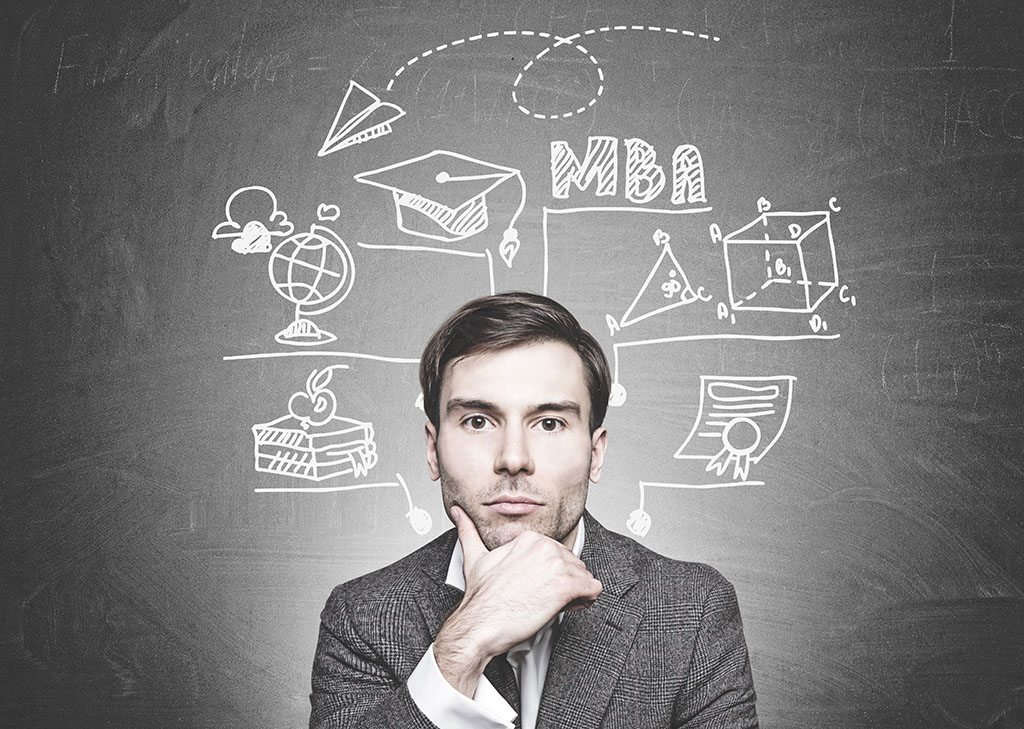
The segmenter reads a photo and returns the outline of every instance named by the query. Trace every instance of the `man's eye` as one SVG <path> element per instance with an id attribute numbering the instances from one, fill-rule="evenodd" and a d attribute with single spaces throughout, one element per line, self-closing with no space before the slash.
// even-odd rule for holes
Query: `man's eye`
<path id="1" fill-rule="evenodd" d="M 482 430 L 488 426 L 488 420 L 482 416 L 477 415 L 475 416 L 471 416 L 463 422 L 472 430 Z"/>
<path id="2" fill-rule="evenodd" d="M 540 426 L 544 431 L 553 432 L 560 430 L 564 424 L 559 419 L 553 418 L 545 418 L 540 421 Z"/>

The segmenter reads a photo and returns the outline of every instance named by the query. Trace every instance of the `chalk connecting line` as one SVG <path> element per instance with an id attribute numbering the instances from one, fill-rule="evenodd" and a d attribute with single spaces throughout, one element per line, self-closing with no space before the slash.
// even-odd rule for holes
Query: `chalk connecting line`
<path id="1" fill-rule="evenodd" d="M 512 97 L 516 106 L 522 113 L 535 119 L 546 120 L 564 119 L 583 113 L 595 105 L 605 90 L 605 74 L 599 62 L 587 48 L 576 42 L 583 37 L 603 33 L 629 31 L 656 32 L 678 35 L 715 42 L 722 40 L 717 36 L 678 28 L 648 25 L 615 25 L 590 29 L 564 37 L 542 31 L 518 30 L 497 31 L 478 34 L 446 43 L 427 50 L 412 58 L 395 71 L 386 88 L 390 92 L 397 79 L 409 68 L 421 60 L 450 48 L 487 39 L 510 36 L 536 37 L 553 41 L 522 67 L 513 84 Z M 558 46 L 569 46 L 586 57 L 595 67 L 598 78 L 598 88 L 594 96 L 585 104 L 574 110 L 562 113 L 548 114 L 537 113 L 526 107 L 520 100 L 519 89 L 524 77 L 536 63 Z"/>

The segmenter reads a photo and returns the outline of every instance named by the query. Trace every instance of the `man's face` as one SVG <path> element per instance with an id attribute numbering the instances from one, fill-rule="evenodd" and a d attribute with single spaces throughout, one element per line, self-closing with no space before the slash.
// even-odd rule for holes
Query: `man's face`
<path id="1" fill-rule="evenodd" d="M 446 513 L 456 503 L 471 517 L 486 547 L 491 550 L 508 542 L 526 530 L 542 533 L 572 548 L 577 523 L 584 509 L 589 483 L 599 481 L 607 439 L 605 428 L 589 431 L 590 401 L 581 358 L 566 343 L 547 341 L 461 358 L 448 366 L 442 380 L 439 407 L 439 430 L 426 423 L 427 459 L 431 478 L 440 481 Z"/>

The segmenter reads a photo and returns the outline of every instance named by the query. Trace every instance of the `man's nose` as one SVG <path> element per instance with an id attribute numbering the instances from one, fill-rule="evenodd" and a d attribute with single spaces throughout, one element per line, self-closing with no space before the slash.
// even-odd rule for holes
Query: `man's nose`
<path id="1" fill-rule="evenodd" d="M 521 473 L 532 473 L 533 465 L 526 436 L 522 429 L 516 428 L 508 428 L 505 432 L 495 462 L 495 473 L 507 473 L 513 475 Z"/>

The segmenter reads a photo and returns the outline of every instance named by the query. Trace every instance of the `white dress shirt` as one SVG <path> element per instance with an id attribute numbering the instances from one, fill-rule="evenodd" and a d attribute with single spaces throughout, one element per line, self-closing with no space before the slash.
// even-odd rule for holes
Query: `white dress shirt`
<path id="1" fill-rule="evenodd" d="M 516 712 L 485 677 L 481 675 L 472 699 L 462 694 L 449 684 L 437 667 L 432 643 L 407 681 L 408 691 L 419 709 L 436 725 L 442 729 L 513 729 Z M 507 659 L 514 669 L 520 691 L 521 729 L 534 729 L 551 653 L 555 622 L 561 620 L 564 613 L 559 613 L 532 637 L 510 648 Z M 463 550 L 460 542 L 456 541 L 450 562 L 446 582 L 460 591 L 465 591 L 465 580 L 463 572 Z M 578 558 L 582 552 L 584 540 L 584 523 L 580 518 L 572 551 Z"/>

